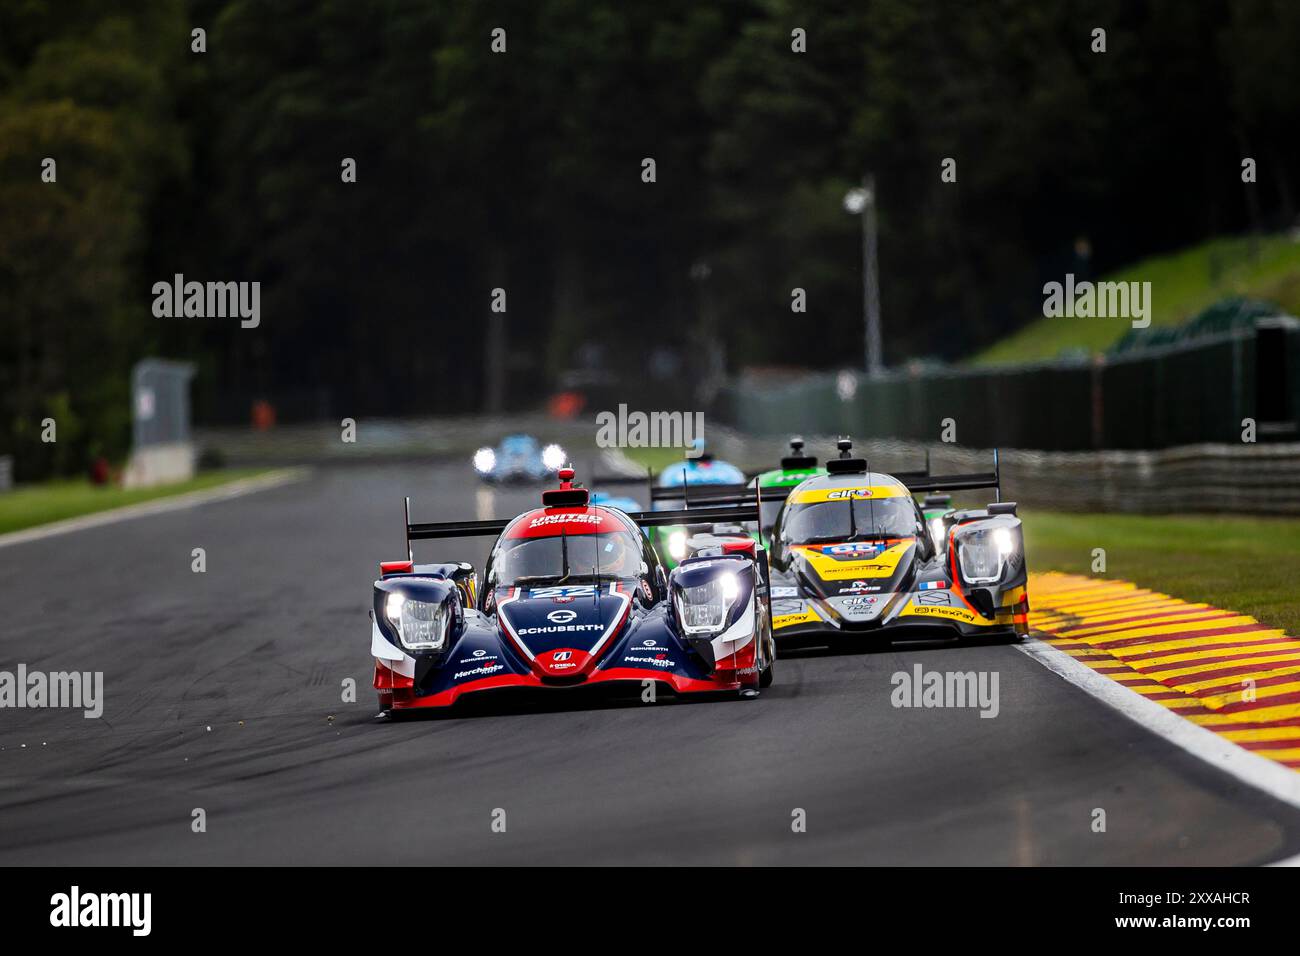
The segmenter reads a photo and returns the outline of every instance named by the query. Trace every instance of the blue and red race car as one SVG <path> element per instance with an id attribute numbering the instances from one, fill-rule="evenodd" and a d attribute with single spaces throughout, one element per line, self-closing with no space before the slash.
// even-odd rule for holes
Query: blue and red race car
<path id="1" fill-rule="evenodd" d="M 560 469 L 560 487 L 542 493 L 542 506 L 509 520 L 411 524 L 407 505 L 407 560 L 381 563 L 381 578 L 374 583 L 371 644 L 380 709 L 391 712 L 450 706 L 466 694 L 524 688 L 557 691 L 595 685 L 652 683 L 680 695 L 722 692 L 751 698 L 772 681 L 775 652 L 768 587 L 768 565 L 765 551 L 749 536 L 701 535 L 692 540 L 692 552 L 669 573 L 641 527 L 680 523 L 683 515 L 668 511 L 631 514 L 590 503 L 587 489 L 574 486 L 572 468 Z M 469 563 L 414 564 L 411 541 L 492 534 L 497 536 L 481 578 Z"/>

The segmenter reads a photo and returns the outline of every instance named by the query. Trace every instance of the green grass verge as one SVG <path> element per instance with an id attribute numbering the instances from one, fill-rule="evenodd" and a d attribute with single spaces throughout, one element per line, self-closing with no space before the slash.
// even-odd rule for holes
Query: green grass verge
<path id="1" fill-rule="evenodd" d="M 118 486 L 96 487 L 84 479 L 57 480 L 37 485 L 20 486 L 8 493 L 0 493 L 0 533 L 16 531 L 52 522 L 217 486 L 241 479 L 265 473 L 266 469 L 230 469 L 202 473 L 188 481 L 155 487 L 126 490 Z"/>
<path id="2" fill-rule="evenodd" d="M 1137 516 L 1110 514 L 1074 514 L 1032 511 L 1023 514 L 1029 565 L 1033 571 L 1056 570 L 1092 575 L 1093 548 L 1106 549 L 1106 578 L 1124 579 L 1193 602 L 1203 602 L 1248 615 L 1297 637 L 1300 633 L 1300 519 L 1203 516 Z"/>
<path id="3" fill-rule="evenodd" d="M 1216 302 L 1231 295 L 1243 295 L 1275 302 L 1292 314 L 1300 315 L 1300 243 L 1284 235 L 1258 238 L 1254 256 L 1250 238 L 1216 239 L 1174 254 L 1145 259 L 1128 268 L 1102 277 L 1099 281 L 1151 282 L 1152 325 L 1175 325 L 1185 321 Z M 1079 318 L 1039 318 L 971 359 L 975 365 L 1049 360 L 1058 357 L 1063 350 L 1082 349 L 1099 353 L 1115 343 L 1130 327 L 1130 320 L 1115 318 Z"/>
<path id="4" fill-rule="evenodd" d="M 670 465 L 684 460 L 684 450 L 680 448 L 628 448 L 623 450 L 626 457 L 641 465 L 650 467 L 657 474 Z"/>

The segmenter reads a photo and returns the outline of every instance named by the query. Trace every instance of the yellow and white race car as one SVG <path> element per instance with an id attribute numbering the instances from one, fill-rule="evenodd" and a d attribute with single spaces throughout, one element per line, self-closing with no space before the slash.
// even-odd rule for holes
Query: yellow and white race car
<path id="1" fill-rule="evenodd" d="M 806 479 L 791 490 L 772 530 L 770 549 L 773 626 L 778 647 L 839 643 L 839 639 L 890 639 L 900 637 L 1009 637 L 1028 634 L 1027 575 L 1021 523 L 1014 502 L 996 501 L 981 509 L 949 510 L 927 521 L 912 493 L 994 488 L 1000 500 L 1000 475 L 996 461 L 993 473 L 898 478 L 869 470 L 865 459 L 851 457 L 849 439 L 839 440 L 840 458 L 827 461 L 827 474 Z"/>

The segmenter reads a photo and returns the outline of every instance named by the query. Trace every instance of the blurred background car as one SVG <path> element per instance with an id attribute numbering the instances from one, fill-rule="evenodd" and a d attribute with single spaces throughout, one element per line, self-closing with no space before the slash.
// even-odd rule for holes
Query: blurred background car
<path id="1" fill-rule="evenodd" d="M 654 510 L 677 510 L 706 502 L 711 495 L 735 494 L 743 491 L 746 480 L 745 473 L 738 467 L 728 462 L 716 459 L 707 449 L 703 438 L 696 438 L 692 444 L 690 456 L 663 469 L 650 492 Z M 724 534 L 745 532 L 744 523 L 715 523 L 692 525 L 654 527 L 647 530 L 667 566 L 671 568 L 684 559 L 688 551 L 687 542 L 693 534 L 704 532 Z"/>
<path id="2" fill-rule="evenodd" d="M 608 492 L 598 491 L 593 491 L 590 498 L 592 504 L 617 509 L 629 514 L 639 512 L 645 509 L 638 500 L 630 496 L 613 494 Z"/>
<path id="3" fill-rule="evenodd" d="M 526 434 L 517 434 L 504 437 L 496 447 L 484 446 L 475 451 L 472 461 L 473 468 L 481 480 L 494 483 L 526 483 L 539 482 L 549 479 L 566 463 L 566 453 L 560 445 L 553 443 L 543 446 L 536 437 Z"/>

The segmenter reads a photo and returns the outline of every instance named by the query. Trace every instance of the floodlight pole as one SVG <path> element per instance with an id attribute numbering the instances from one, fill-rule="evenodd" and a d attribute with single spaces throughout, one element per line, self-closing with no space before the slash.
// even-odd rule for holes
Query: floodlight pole
<path id="1" fill-rule="evenodd" d="M 879 288 L 877 270 L 877 231 L 874 177 L 867 173 L 861 182 L 865 198 L 862 211 L 863 248 L 864 322 L 866 369 L 869 376 L 878 375 L 883 369 Z"/>

